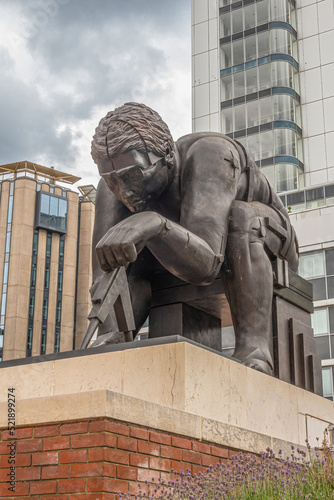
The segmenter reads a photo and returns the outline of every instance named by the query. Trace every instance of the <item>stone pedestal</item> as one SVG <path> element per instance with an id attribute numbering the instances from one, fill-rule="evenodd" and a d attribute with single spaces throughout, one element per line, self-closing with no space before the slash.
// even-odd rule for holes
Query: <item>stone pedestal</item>
<path id="1" fill-rule="evenodd" d="M 282 449 L 284 454 L 290 454 L 290 446 L 303 447 L 307 438 L 313 445 L 329 423 L 334 423 L 334 403 L 300 388 L 253 370 L 193 342 L 180 337 L 167 337 L 160 339 L 60 354 L 2 363 L 0 370 L 2 385 L 0 404 L 1 454 L 0 497 L 12 498 L 8 490 L 9 450 L 8 443 L 15 442 L 15 499 L 48 495 L 56 498 L 115 499 L 118 491 L 135 493 L 140 482 L 145 488 L 145 480 L 169 479 L 171 469 L 197 472 L 218 461 L 229 459 L 236 450 L 257 453 L 269 447 L 275 451 Z M 15 433 L 11 436 L 7 429 L 7 388 L 15 388 Z"/>

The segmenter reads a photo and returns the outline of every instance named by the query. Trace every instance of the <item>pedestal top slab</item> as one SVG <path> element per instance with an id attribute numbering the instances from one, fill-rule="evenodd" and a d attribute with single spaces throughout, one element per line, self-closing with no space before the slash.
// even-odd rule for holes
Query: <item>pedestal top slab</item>
<path id="1" fill-rule="evenodd" d="M 179 337 L 170 337 L 162 341 L 143 341 L 103 348 L 44 356 L 29 360 L 18 360 L 1 363 L 0 373 L 3 388 L 15 387 L 17 403 L 16 422 L 18 426 L 28 424 L 85 418 L 111 416 L 110 401 L 129 401 L 124 407 L 124 416 L 120 412 L 112 418 L 126 419 L 131 408 L 144 406 L 150 414 L 146 415 L 142 409 L 138 415 L 141 425 L 151 425 L 150 416 L 158 412 L 166 427 L 167 420 L 172 419 L 173 432 L 185 435 L 185 429 L 180 420 L 192 422 L 189 428 L 189 434 L 197 433 L 199 438 L 233 446 L 221 440 L 233 441 L 241 439 L 243 434 L 265 437 L 263 444 L 282 441 L 303 446 L 306 438 L 313 440 L 317 437 L 322 437 L 322 430 L 330 423 L 334 423 L 334 403 L 311 393 L 246 367 L 211 350 Z M 7 427 L 7 393 L 4 389 L 0 394 L 0 427 Z M 135 419 L 135 409 L 130 418 Z M 160 427 L 155 419 L 154 426 Z"/>

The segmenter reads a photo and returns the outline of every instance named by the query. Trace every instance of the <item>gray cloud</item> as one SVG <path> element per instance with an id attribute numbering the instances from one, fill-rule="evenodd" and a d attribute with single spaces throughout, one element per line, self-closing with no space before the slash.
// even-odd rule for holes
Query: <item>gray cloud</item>
<path id="1" fill-rule="evenodd" d="M 0 163 L 5 163 L 25 159 L 44 158 L 52 164 L 61 165 L 69 170 L 79 168 L 78 162 L 88 161 L 83 170 L 90 171 L 91 165 L 87 128 L 99 108 L 104 112 L 124 102 L 142 97 L 152 103 L 161 102 L 163 109 L 167 103 L 173 107 L 174 86 L 178 84 L 172 58 L 165 45 L 165 40 L 189 41 L 190 27 L 190 0 L 55 0 L 5 0 L 2 5 L 13 12 L 13 32 L 0 43 L 0 66 L 2 73 L 0 84 L 0 106 L 2 119 L 0 123 L 1 151 Z M 176 43 L 175 63 L 181 56 Z M 79 148 L 80 136 L 84 138 Z"/>

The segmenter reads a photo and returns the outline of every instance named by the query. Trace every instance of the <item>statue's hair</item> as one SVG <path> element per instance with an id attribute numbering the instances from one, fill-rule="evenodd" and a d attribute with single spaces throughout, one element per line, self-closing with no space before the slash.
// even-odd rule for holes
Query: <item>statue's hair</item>
<path id="1" fill-rule="evenodd" d="M 94 162 L 97 164 L 99 159 L 111 159 L 117 155 L 132 150 L 136 150 L 144 154 L 148 152 L 152 152 L 159 157 L 164 157 L 167 164 L 170 168 L 173 164 L 174 154 L 174 142 L 168 127 L 157 112 L 143 104 L 129 102 L 108 113 L 105 117 L 101 119 L 93 137 L 91 152 Z"/>

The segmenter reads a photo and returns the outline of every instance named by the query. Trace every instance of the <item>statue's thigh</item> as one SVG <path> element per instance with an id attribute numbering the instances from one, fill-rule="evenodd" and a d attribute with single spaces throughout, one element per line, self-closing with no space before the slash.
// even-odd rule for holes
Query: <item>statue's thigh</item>
<path id="1" fill-rule="evenodd" d="M 282 217 L 276 210 L 269 206 L 258 202 L 251 202 L 235 201 L 232 206 L 230 218 L 230 222 L 229 231 L 230 235 L 248 235 L 248 238 L 233 238 L 233 245 L 258 242 L 262 242 L 265 250 L 270 254 L 274 256 L 279 256 L 283 243 L 282 236 L 286 231 L 283 226 L 284 224 Z"/>

